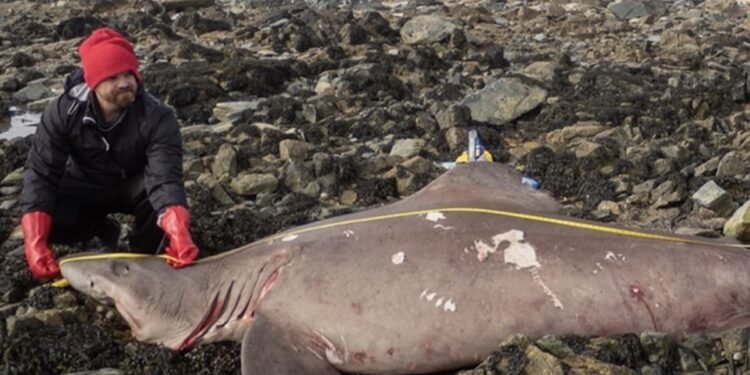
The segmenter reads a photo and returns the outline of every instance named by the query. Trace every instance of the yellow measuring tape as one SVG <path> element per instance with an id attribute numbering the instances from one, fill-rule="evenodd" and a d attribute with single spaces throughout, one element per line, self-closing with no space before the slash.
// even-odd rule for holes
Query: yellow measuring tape
<path id="1" fill-rule="evenodd" d="M 98 253 L 96 254 L 89 254 L 67 258 L 60 260 L 59 264 L 60 268 L 64 264 L 71 262 L 88 260 L 107 259 L 115 258 L 122 259 L 131 259 L 157 257 L 167 260 L 177 261 L 177 259 L 171 256 L 163 254 L 159 255 L 136 253 Z M 51 283 L 51 286 L 58 288 L 68 287 L 69 283 L 64 277 Z"/>
<path id="2" fill-rule="evenodd" d="M 542 215 L 501 210 L 467 207 L 448 207 L 442 208 L 408 211 L 400 213 L 389 214 L 357 219 L 344 220 L 327 224 L 315 225 L 274 235 L 266 239 L 271 241 L 294 235 L 346 225 L 358 224 L 413 216 L 426 215 L 430 213 L 443 212 L 476 213 L 508 217 L 569 227 L 629 237 L 652 240 L 712 246 L 750 249 L 750 244 L 736 244 L 697 240 L 687 238 L 650 233 L 608 226 L 589 222 L 584 222 Z M 105 253 L 103 254 L 93 254 L 60 260 L 60 265 L 73 261 L 117 258 L 125 258 L 129 259 L 151 257 L 156 255 L 132 253 Z M 61 279 L 51 285 L 63 287 L 68 285 L 67 280 Z M 167 255 L 158 255 L 158 257 L 168 260 L 177 260 Z M 200 262 L 210 258 L 205 258 L 196 262 Z"/>
<path id="3" fill-rule="evenodd" d="M 650 233 L 608 226 L 594 223 L 577 221 L 567 219 L 541 215 L 500 210 L 468 207 L 448 207 L 435 209 L 418 210 L 357 219 L 346 220 L 337 222 L 309 227 L 282 233 L 268 238 L 272 240 L 289 236 L 344 225 L 356 224 L 412 216 L 425 215 L 430 213 L 443 212 L 478 213 L 515 218 L 520 219 L 600 232 L 617 235 L 637 238 L 673 242 L 708 245 L 712 246 L 742 248 L 750 249 L 750 244 L 735 244 L 698 240 L 673 236 Z"/>

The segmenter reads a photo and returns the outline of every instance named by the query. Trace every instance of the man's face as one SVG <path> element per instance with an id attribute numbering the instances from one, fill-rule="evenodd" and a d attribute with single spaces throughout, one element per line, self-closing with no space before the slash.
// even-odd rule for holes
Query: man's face
<path id="1" fill-rule="evenodd" d="M 94 90 L 99 100 L 106 102 L 104 104 L 109 104 L 108 107 L 115 106 L 120 109 L 124 109 L 130 106 L 134 102 L 138 84 L 137 80 L 133 73 L 128 71 L 101 81 Z"/>

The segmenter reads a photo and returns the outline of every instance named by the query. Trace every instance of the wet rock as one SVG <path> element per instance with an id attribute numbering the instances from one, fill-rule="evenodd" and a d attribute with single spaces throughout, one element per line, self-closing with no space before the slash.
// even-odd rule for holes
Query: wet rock
<path id="1" fill-rule="evenodd" d="M 359 45 L 367 42 L 368 38 L 368 34 L 365 28 L 355 23 L 350 23 L 343 26 L 339 33 L 341 37 L 342 43 L 350 45 Z"/>
<path id="2" fill-rule="evenodd" d="M 279 144 L 279 154 L 281 160 L 304 160 L 307 158 L 308 152 L 314 148 L 313 145 L 306 142 L 290 139 L 284 139 Z"/>
<path id="3" fill-rule="evenodd" d="M 517 78 L 501 78 L 490 83 L 483 89 L 464 98 L 460 103 L 470 108 L 473 121 L 485 122 L 495 125 L 503 125 L 519 117 L 543 103 L 547 96 L 547 91 L 539 87 L 527 85 Z"/>
<path id="4" fill-rule="evenodd" d="M 303 162 L 295 160 L 288 160 L 285 164 L 281 171 L 280 179 L 286 188 L 293 192 L 302 192 L 315 178 L 313 170 L 311 169 L 309 165 Z"/>
<path id="5" fill-rule="evenodd" d="M 230 181 L 230 187 L 234 193 L 244 196 L 253 196 L 262 193 L 271 193 L 275 191 L 279 185 L 279 181 L 273 174 L 264 174 L 249 173 L 245 174 L 241 174 Z"/>
<path id="6" fill-rule="evenodd" d="M 11 186 L 20 185 L 23 181 L 23 176 L 24 168 L 22 167 L 11 172 L 3 177 L 2 181 L 0 181 L 0 185 L 5 186 Z"/>
<path id="7" fill-rule="evenodd" d="M 105 368 L 96 370 L 88 371 L 83 371 L 66 373 L 65 375 L 124 375 L 124 372 L 118 369 L 112 368 Z"/>
<path id="8" fill-rule="evenodd" d="M 750 173 L 750 153 L 744 152 L 730 151 L 722 157 L 717 168 L 716 176 L 735 176 Z"/>
<path id="9" fill-rule="evenodd" d="M 465 127 L 469 125 L 471 121 L 471 112 L 468 107 L 460 105 L 454 105 L 438 113 L 436 117 L 440 129 L 448 129 L 454 127 Z"/>
<path id="10" fill-rule="evenodd" d="M 556 75 L 556 71 L 558 68 L 558 64 L 548 61 L 539 61 L 531 64 L 525 67 L 521 71 L 521 73 L 531 78 L 533 78 L 543 82 L 552 82 Z"/>
<path id="11" fill-rule="evenodd" d="M 719 164 L 722 158 L 717 156 L 710 159 L 696 167 L 694 173 L 697 177 L 714 175 L 718 169 Z"/>
<path id="12" fill-rule="evenodd" d="M 425 144 L 425 141 L 421 139 L 401 139 L 396 141 L 391 149 L 390 154 L 392 156 L 399 156 L 405 158 L 409 158 L 413 156 L 418 155 L 421 151 Z"/>
<path id="13" fill-rule="evenodd" d="M 41 79 L 34 81 L 30 82 L 23 88 L 13 94 L 13 100 L 19 103 L 25 103 L 38 100 L 56 95 L 46 86 L 46 79 Z"/>
<path id="14" fill-rule="evenodd" d="M 734 203 L 729 194 L 712 180 L 706 183 L 692 195 L 692 199 L 697 203 L 702 206 L 710 209 L 717 213 L 720 216 L 728 216 L 732 211 L 734 207 Z"/>
<path id="15" fill-rule="evenodd" d="M 723 230 L 725 236 L 736 238 L 741 241 L 746 243 L 750 243 L 750 201 L 746 201 L 740 208 L 738 208 L 725 224 Z"/>
<path id="16" fill-rule="evenodd" d="M 214 176 L 219 179 L 222 179 L 226 177 L 233 177 L 237 175 L 237 157 L 238 153 L 233 145 L 224 143 L 220 146 L 218 151 L 211 166 L 211 170 Z"/>
<path id="17" fill-rule="evenodd" d="M 414 17 L 405 23 L 401 28 L 400 32 L 402 41 L 407 45 L 426 44 L 439 42 L 449 37 L 456 28 L 455 25 L 447 20 L 435 15 L 423 15 Z"/>
<path id="18" fill-rule="evenodd" d="M 748 352 L 748 343 L 749 333 L 748 329 L 735 329 L 737 330 L 732 330 L 721 335 L 721 343 L 724 350 L 725 356 L 728 361 L 733 361 L 739 363 L 743 363 Z"/>
<path id="19" fill-rule="evenodd" d="M 683 201 L 684 199 L 682 191 L 675 182 L 671 180 L 667 180 L 655 187 L 650 193 L 650 199 L 654 208 L 668 208 Z"/>
<path id="20" fill-rule="evenodd" d="M 168 11 L 174 11 L 179 12 L 191 8 L 195 9 L 207 7 L 211 6 L 215 4 L 215 0 L 156 0 Z"/>
<path id="21" fill-rule="evenodd" d="M 675 339 L 666 334 L 657 332 L 645 332 L 640 335 L 640 342 L 649 364 L 661 366 L 663 368 L 670 368 L 673 363 L 677 360 L 677 345 Z"/>
<path id="22" fill-rule="evenodd" d="M 199 184 L 209 191 L 211 195 L 219 204 L 227 206 L 235 203 L 231 196 L 227 192 L 223 187 L 221 183 L 212 174 L 206 173 L 202 173 L 197 179 L 197 183 Z"/>
<path id="23" fill-rule="evenodd" d="M 223 102 L 217 103 L 213 109 L 213 115 L 219 122 L 227 122 L 232 124 L 236 124 L 247 119 L 248 116 L 258 109 L 259 101 L 240 101 L 238 102 Z"/>
<path id="24" fill-rule="evenodd" d="M 662 0 L 619 0 L 609 4 L 607 8 L 619 19 L 623 20 L 644 17 L 654 15 L 659 15 L 663 13 L 665 9 L 665 7 Z"/>

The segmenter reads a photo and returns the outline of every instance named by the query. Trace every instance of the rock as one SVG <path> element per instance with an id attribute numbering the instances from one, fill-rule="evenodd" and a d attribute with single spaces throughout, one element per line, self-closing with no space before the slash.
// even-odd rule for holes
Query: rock
<path id="1" fill-rule="evenodd" d="M 284 139 L 279 144 L 279 152 L 281 160 L 306 160 L 308 152 L 314 148 L 311 144 L 302 141 L 290 139 Z"/>
<path id="2" fill-rule="evenodd" d="M 548 61 L 538 61 L 531 64 L 523 68 L 520 72 L 528 77 L 544 82 L 552 82 L 556 75 L 556 71 L 558 68 L 558 64 Z"/>
<path id="3" fill-rule="evenodd" d="M 748 351 L 748 341 L 750 329 L 746 328 L 741 329 L 737 329 L 726 332 L 721 335 L 721 343 L 725 354 L 725 358 L 729 361 L 735 361 L 739 363 L 742 363 Z"/>
<path id="4" fill-rule="evenodd" d="M 526 374 L 564 375 L 563 367 L 558 358 L 541 350 L 537 347 L 533 345 L 529 345 L 526 350 L 525 354 L 528 359 L 528 363 L 524 369 Z"/>
<path id="5" fill-rule="evenodd" d="M 696 167 L 694 174 L 697 177 L 714 175 L 718 169 L 719 164 L 721 160 L 721 157 L 714 157 Z"/>
<path id="6" fill-rule="evenodd" d="M 654 189 L 651 192 L 651 199 L 654 208 L 663 208 L 670 207 L 683 201 L 684 199 L 683 194 L 673 181 L 667 180 L 660 184 Z"/>
<path id="7" fill-rule="evenodd" d="M 399 156 L 405 158 L 409 158 L 419 154 L 424 146 L 426 142 L 422 139 L 414 138 L 412 139 L 401 139 L 396 141 L 393 146 L 390 152 L 390 156 Z"/>
<path id="8" fill-rule="evenodd" d="M 391 178 L 396 179 L 396 184 L 397 192 L 402 196 L 406 196 L 416 191 L 421 186 L 418 184 L 417 175 L 409 170 L 402 167 L 398 166 L 393 168 L 382 176 L 386 179 Z"/>
<path id="9" fill-rule="evenodd" d="M 647 331 L 640 334 L 640 342 L 649 363 L 653 364 L 662 363 L 666 365 L 672 362 L 677 354 L 677 345 L 675 339 L 666 334 L 658 332 Z"/>
<path id="10" fill-rule="evenodd" d="M 341 39 L 344 44 L 351 45 L 357 45 L 361 44 L 366 43 L 368 39 L 368 35 L 366 30 L 362 26 L 358 24 L 354 24 L 350 23 L 343 26 L 339 32 Z"/>
<path id="11" fill-rule="evenodd" d="M 315 180 L 314 173 L 308 165 L 300 161 L 294 160 L 288 160 L 282 169 L 280 178 L 286 188 L 293 192 L 301 192 L 306 188 L 308 184 Z"/>
<path id="12" fill-rule="evenodd" d="M 484 122 L 494 125 L 503 125 L 519 117 L 543 103 L 547 96 L 547 91 L 539 87 L 527 85 L 517 78 L 501 78 L 490 83 L 483 89 L 464 98 L 460 103 L 470 108 L 473 121 Z"/>
<path id="13" fill-rule="evenodd" d="M 221 102 L 216 104 L 213 109 L 213 116 L 218 120 L 222 122 L 227 122 L 232 124 L 236 124 L 246 119 L 250 115 L 258 109 L 259 101 L 238 101 L 234 102 Z"/>
<path id="14" fill-rule="evenodd" d="M 579 159 L 586 158 L 594 156 L 602 151 L 602 146 L 598 143 L 587 141 L 581 141 L 575 148 L 574 155 Z"/>
<path id="15" fill-rule="evenodd" d="M 730 151 L 722 157 L 717 168 L 716 176 L 736 176 L 750 173 L 750 153 L 744 152 Z"/>
<path id="16" fill-rule="evenodd" d="M 101 369 L 88 371 L 74 372 L 67 373 L 64 375 L 123 375 L 126 373 L 118 369 L 112 368 L 103 368 Z"/>
<path id="17" fill-rule="evenodd" d="M 610 3 L 607 7 L 617 18 L 623 20 L 644 17 L 654 15 L 659 15 L 663 13 L 665 9 L 665 7 L 662 0 L 620 0 Z"/>
<path id="18" fill-rule="evenodd" d="M 205 188 L 210 191 L 212 197 L 218 202 L 222 205 L 226 206 L 231 205 L 235 203 L 231 196 L 227 193 L 219 182 L 214 175 L 207 173 L 202 173 L 198 178 L 196 182 Z"/>
<path id="19" fill-rule="evenodd" d="M 445 133 L 445 139 L 448 146 L 449 150 L 453 153 L 466 150 L 466 144 L 468 137 L 468 130 L 464 128 L 453 127 L 448 129 Z"/>
<path id="20" fill-rule="evenodd" d="M 740 208 L 736 210 L 726 223 L 723 229 L 723 232 L 725 236 L 736 238 L 741 241 L 746 243 L 750 243 L 750 200 L 743 204 Z"/>
<path id="21" fill-rule="evenodd" d="M 436 117 L 440 129 L 448 129 L 454 127 L 465 127 L 469 125 L 471 121 L 471 111 L 468 107 L 460 105 L 454 105 L 439 113 Z"/>
<path id="22" fill-rule="evenodd" d="M 573 125 L 564 127 L 558 130 L 554 130 L 548 133 L 545 138 L 547 143 L 558 148 L 561 146 L 566 146 L 574 140 L 579 139 L 591 138 L 606 129 L 601 124 L 595 121 L 586 121 L 582 122 L 579 122 Z"/>
<path id="23" fill-rule="evenodd" d="M 412 18 L 403 25 L 400 31 L 402 42 L 408 45 L 425 44 L 439 42 L 449 37 L 456 28 L 454 24 L 438 16 L 430 15 L 423 15 Z"/>
<path id="24" fill-rule="evenodd" d="M 13 100 L 20 103 L 26 103 L 36 101 L 45 98 L 52 97 L 56 96 L 54 92 L 46 86 L 47 79 L 42 79 L 30 82 L 23 88 L 13 94 Z"/>
<path id="25" fill-rule="evenodd" d="M 341 193 L 340 200 L 341 204 L 346 205 L 352 205 L 356 203 L 358 197 L 356 192 L 352 190 L 346 190 Z"/>
<path id="26" fill-rule="evenodd" d="M 218 151 L 211 166 L 211 170 L 214 176 L 219 179 L 225 178 L 223 176 L 233 177 L 237 175 L 237 151 L 233 145 L 226 143 L 220 146 Z"/>
<path id="27" fill-rule="evenodd" d="M 439 172 L 438 166 L 435 163 L 420 156 L 415 156 L 400 164 L 400 165 L 414 173 L 419 175 L 434 174 L 438 174 Z"/>
<path id="28" fill-rule="evenodd" d="M 706 183 L 693 194 L 692 199 L 697 203 L 702 206 L 710 209 L 717 213 L 720 216 L 728 216 L 732 212 L 734 205 L 730 195 L 712 180 Z"/>
<path id="29" fill-rule="evenodd" d="M 5 211 L 10 210 L 16 207 L 18 203 L 18 200 L 14 199 L 10 199 L 8 200 L 3 200 L 0 204 L 0 210 L 1 210 Z"/>
<path id="30" fill-rule="evenodd" d="M 319 152 L 314 154 L 312 158 L 313 162 L 313 167 L 315 175 L 319 177 L 333 172 L 334 163 L 332 157 L 326 153 Z"/>
<path id="31" fill-rule="evenodd" d="M 165 10 L 170 11 L 179 12 L 190 8 L 197 9 L 209 7 L 215 4 L 215 0 L 156 0 L 163 6 Z"/>
<path id="32" fill-rule="evenodd" d="M 51 102 L 55 100 L 57 96 L 50 96 L 37 100 L 35 100 L 27 104 L 26 108 L 30 111 L 37 112 L 43 112 L 49 104 Z"/>
<path id="33" fill-rule="evenodd" d="M 270 193 L 275 192 L 278 187 L 279 183 L 278 179 L 273 174 L 259 174 L 254 173 L 250 174 L 241 174 L 232 180 L 230 184 L 230 187 L 236 194 L 244 196 L 253 196 L 262 193 Z"/>
<path id="34" fill-rule="evenodd" d="M 21 185 L 23 181 L 24 167 L 19 168 L 14 170 L 10 173 L 4 177 L 2 181 L 0 181 L 0 185 L 5 186 L 14 186 Z"/>

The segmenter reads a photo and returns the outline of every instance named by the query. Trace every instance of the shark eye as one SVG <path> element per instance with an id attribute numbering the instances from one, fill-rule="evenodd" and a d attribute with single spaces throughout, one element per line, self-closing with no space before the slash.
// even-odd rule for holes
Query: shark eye
<path id="1" fill-rule="evenodd" d="M 121 276 L 119 277 L 126 276 L 129 272 L 129 266 L 127 262 L 119 261 L 117 261 L 113 263 L 112 267 L 112 271 L 115 276 Z"/>

